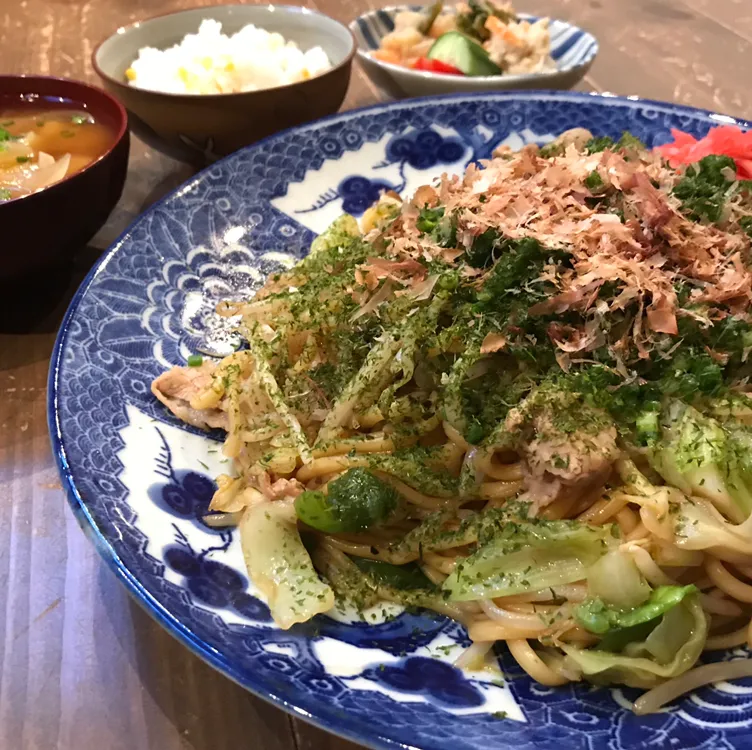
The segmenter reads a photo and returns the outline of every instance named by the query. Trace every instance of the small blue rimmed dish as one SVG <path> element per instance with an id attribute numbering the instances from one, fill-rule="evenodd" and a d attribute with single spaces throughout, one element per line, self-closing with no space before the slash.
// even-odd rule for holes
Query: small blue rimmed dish
<path id="1" fill-rule="evenodd" d="M 598 42 L 592 34 L 565 21 L 552 19 L 549 26 L 551 42 L 551 56 L 557 68 L 549 72 L 484 76 L 465 76 L 419 71 L 379 60 L 372 55 L 379 48 L 382 39 L 395 28 L 395 16 L 402 11 L 420 11 L 422 6 L 402 5 L 371 11 L 356 18 L 349 27 L 356 40 L 358 59 L 368 77 L 387 94 L 397 99 L 409 97 L 478 91 L 496 91 L 530 89 L 570 89 L 579 83 L 589 70 L 598 52 Z M 520 19 L 531 21 L 537 20 L 534 16 L 519 14 Z"/>

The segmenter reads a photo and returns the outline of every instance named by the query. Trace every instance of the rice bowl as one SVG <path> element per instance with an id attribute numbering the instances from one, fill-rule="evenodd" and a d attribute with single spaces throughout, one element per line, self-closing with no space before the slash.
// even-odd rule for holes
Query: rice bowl
<path id="1" fill-rule="evenodd" d="M 201 166 L 276 131 L 332 113 L 340 107 L 347 91 L 356 42 L 347 27 L 321 13 L 296 6 L 274 5 L 216 5 L 171 13 L 137 22 L 114 32 L 93 51 L 92 62 L 106 89 L 112 92 L 127 107 L 131 129 L 146 143 L 174 158 Z M 290 83 L 236 92 L 199 94 L 166 92 L 131 84 L 126 73 L 145 47 L 164 51 L 181 44 L 186 36 L 195 35 L 204 20 L 222 23 L 222 33 L 230 37 L 250 25 L 294 43 L 303 53 L 320 46 L 330 64 L 326 70 Z"/>
<path id="2" fill-rule="evenodd" d="M 319 45 L 304 51 L 293 41 L 287 41 L 281 34 L 248 24 L 231 36 L 222 33 L 222 23 L 213 19 L 203 19 L 196 34 L 186 34 L 178 44 L 163 50 L 152 47 L 141 48 L 139 54 L 125 73 L 130 86 L 166 93 L 204 95 L 238 93 L 267 89 L 307 80 L 331 69 L 332 65 L 324 49 Z"/>

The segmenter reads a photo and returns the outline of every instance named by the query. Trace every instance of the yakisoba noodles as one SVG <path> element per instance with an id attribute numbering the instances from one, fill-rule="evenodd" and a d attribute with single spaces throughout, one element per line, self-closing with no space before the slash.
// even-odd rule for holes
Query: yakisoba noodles
<path id="1" fill-rule="evenodd" d="M 752 662 L 743 658 L 696 668 L 702 652 L 749 644 L 752 592 L 752 400 L 747 396 L 752 342 L 750 247 L 752 201 L 730 158 L 713 156 L 678 171 L 627 134 L 617 143 L 576 130 L 541 150 L 531 145 L 420 189 L 406 203 L 388 193 L 358 222 L 346 215 L 312 243 L 310 255 L 288 271 L 272 275 L 252 300 L 220 304 L 219 313 L 235 317 L 248 346 L 215 363 L 175 368 L 156 379 L 152 390 L 178 417 L 196 426 L 226 430 L 225 455 L 233 460 L 234 474 L 219 477 L 210 522 L 237 523 L 250 576 L 267 598 L 275 621 L 284 629 L 328 611 L 342 597 L 365 609 L 382 601 L 426 607 L 461 621 L 475 644 L 458 662 L 465 667 L 480 664 L 497 641 L 504 641 L 523 669 L 546 686 L 582 679 L 648 689 L 634 709 L 646 713 L 699 684 L 752 675 Z"/>

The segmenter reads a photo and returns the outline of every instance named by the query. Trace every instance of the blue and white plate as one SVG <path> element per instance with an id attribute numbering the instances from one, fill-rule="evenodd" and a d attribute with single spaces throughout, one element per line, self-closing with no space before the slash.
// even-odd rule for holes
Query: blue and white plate
<path id="1" fill-rule="evenodd" d="M 362 15 L 351 22 L 349 27 L 356 40 L 358 59 L 366 73 L 373 82 L 392 97 L 398 98 L 487 90 L 501 91 L 525 89 L 568 89 L 573 87 L 586 75 L 598 52 L 598 43 L 592 34 L 572 24 L 556 19 L 550 20 L 551 56 L 557 66 L 555 70 L 543 73 L 469 77 L 417 71 L 375 59 L 370 53 L 379 48 L 382 38 L 394 29 L 396 13 L 406 10 L 418 11 L 426 6 L 414 5 L 403 5 L 374 10 Z M 526 14 L 518 14 L 521 19 L 535 21 L 536 17 Z"/>
<path id="2" fill-rule="evenodd" d="M 305 254 L 313 237 L 345 210 L 359 216 L 385 187 L 408 192 L 443 172 L 459 172 L 472 160 L 488 157 L 496 146 L 546 142 L 575 125 L 615 137 L 627 129 L 652 146 L 668 141 L 672 126 L 702 136 L 713 124 L 735 122 L 730 118 L 672 105 L 583 94 L 529 93 L 446 97 L 382 105 L 340 115 L 282 133 L 219 162 L 142 215 L 100 261 L 77 292 L 60 330 L 52 361 L 49 386 L 49 423 L 56 457 L 74 513 L 108 564 L 146 609 L 191 650 L 249 690 L 325 728 L 375 748 L 479 750 L 634 750 L 651 746 L 680 750 L 741 750 L 752 746 L 752 680 L 705 688 L 656 715 L 638 718 L 627 709 L 634 691 L 575 685 L 553 689 L 536 685 L 520 671 L 502 647 L 497 651 L 504 678 L 463 672 L 450 665 L 468 639 L 460 625 L 435 615 L 401 615 L 386 623 L 345 622 L 326 615 L 284 633 L 271 622 L 268 609 L 246 577 L 236 532 L 207 529 L 200 521 L 214 490 L 213 477 L 224 471 L 218 438 L 196 433 L 170 417 L 150 395 L 150 381 L 170 365 L 183 363 L 215 321 L 212 308 L 218 299 L 255 290 L 269 272 L 287 267 Z M 718 656 L 729 660 L 746 654 L 739 650 Z"/>

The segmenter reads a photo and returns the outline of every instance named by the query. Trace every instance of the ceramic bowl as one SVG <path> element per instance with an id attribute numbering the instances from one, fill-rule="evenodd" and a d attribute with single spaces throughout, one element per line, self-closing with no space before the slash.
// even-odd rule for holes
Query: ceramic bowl
<path id="1" fill-rule="evenodd" d="M 350 24 L 350 29 L 357 42 L 357 52 L 360 63 L 370 79 L 388 95 L 397 99 L 418 96 L 493 90 L 544 89 L 568 89 L 573 87 L 586 75 L 598 52 L 598 42 L 590 33 L 566 22 L 554 19 L 550 21 L 551 54 L 556 64 L 556 70 L 551 72 L 519 75 L 468 77 L 417 71 L 377 60 L 370 54 L 378 48 L 382 38 L 394 29 L 394 20 L 397 13 L 407 10 L 420 10 L 421 6 L 404 5 L 375 10 L 360 16 Z M 519 14 L 522 19 L 535 20 L 534 16 Z"/>
<path id="2" fill-rule="evenodd" d="M 130 143 L 126 110 L 117 101 L 102 90 L 77 81 L 39 76 L 0 76 L 0 111 L 26 108 L 30 106 L 77 109 L 90 112 L 96 120 L 110 127 L 115 134 L 110 149 L 82 171 L 31 195 L 0 203 L 0 224 L 3 240 L 0 255 L 0 280 L 14 279 L 24 275 L 47 271 L 66 262 L 73 251 L 84 245 L 101 227 L 120 198 L 126 175 Z"/>
<path id="3" fill-rule="evenodd" d="M 347 91 L 355 48 L 354 40 L 347 28 L 331 18 L 306 8 L 271 5 L 229 5 L 191 9 L 142 21 L 119 29 L 96 48 L 93 54 L 93 65 L 107 89 L 123 103 L 129 112 L 132 130 L 148 144 L 174 158 L 200 165 L 211 162 L 274 132 L 336 112 L 339 108 Z M 334 67 L 328 72 L 305 81 L 269 89 L 243 93 L 210 95 L 175 95 L 136 88 L 128 84 L 125 72 L 143 47 L 167 48 L 180 42 L 186 34 L 195 33 L 204 19 L 214 19 L 222 23 L 222 32 L 230 36 L 249 24 L 282 34 L 285 39 L 296 42 L 303 49 L 321 45 Z"/>

